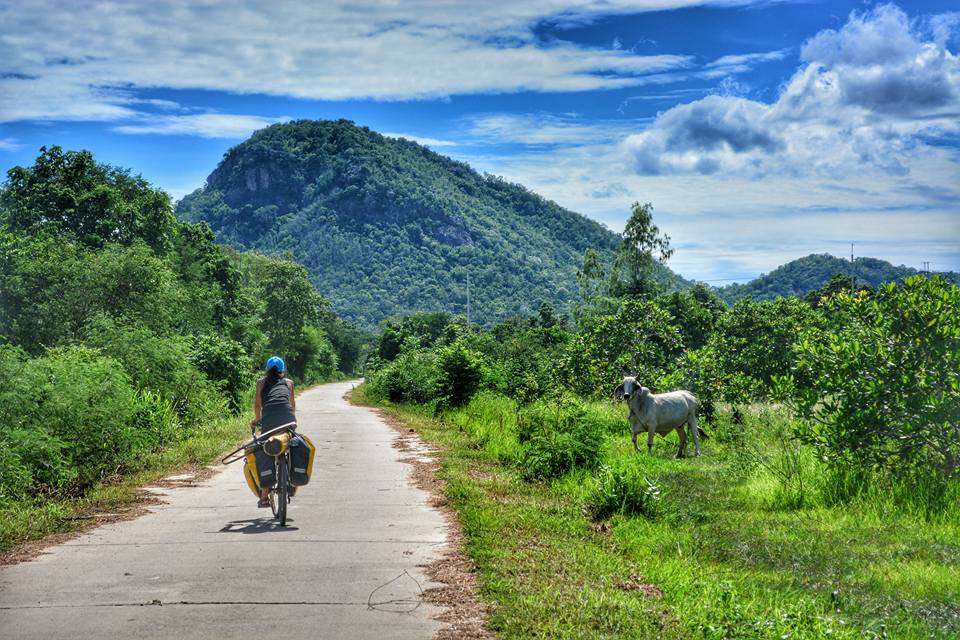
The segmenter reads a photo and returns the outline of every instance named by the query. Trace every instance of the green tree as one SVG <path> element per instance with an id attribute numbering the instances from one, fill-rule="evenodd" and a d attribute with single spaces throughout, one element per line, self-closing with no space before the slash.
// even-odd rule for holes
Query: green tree
<path id="1" fill-rule="evenodd" d="M 192 336 L 190 359 L 194 366 L 212 381 L 221 385 L 232 410 L 238 411 L 244 408 L 241 403 L 243 395 L 253 382 L 255 365 L 240 343 L 223 336 L 212 334 L 204 334 Z"/>
<path id="2" fill-rule="evenodd" d="M 824 303 L 826 298 L 843 292 L 850 293 L 852 290 L 851 286 L 854 282 L 848 274 L 838 273 L 833 275 L 829 281 L 821 287 L 810 291 L 803 297 L 805 301 L 815 307 L 821 307 Z M 865 284 L 856 285 L 856 291 L 872 292 L 871 288 Z"/>
<path id="3" fill-rule="evenodd" d="M 165 253 L 175 229 L 175 222 L 169 197 L 163 191 L 153 188 L 139 176 L 131 176 L 128 171 L 97 163 L 89 151 L 65 152 L 58 146 L 42 147 L 34 165 L 30 167 L 15 167 L 9 170 L 7 182 L 0 191 L 0 222 L 17 231 L 32 234 L 41 233 L 66 234 L 85 245 L 97 248 L 111 242 L 126 244 L 143 241 L 157 254 Z"/>
<path id="4" fill-rule="evenodd" d="M 293 376 L 303 379 L 313 364 L 313 357 L 326 356 L 328 350 L 333 351 L 324 335 L 321 340 L 317 333 L 321 324 L 332 316 L 329 302 L 321 296 L 309 281 L 306 268 L 292 261 L 258 257 L 253 269 L 253 277 L 258 299 L 261 305 L 261 327 L 267 338 L 267 347 L 270 352 L 280 354 L 284 357 Z"/>
<path id="5" fill-rule="evenodd" d="M 140 242 L 129 246 L 110 244 L 98 251 L 43 235 L 33 238 L 0 230 L 0 333 L 33 354 L 41 354 L 44 348 L 83 338 L 85 325 L 96 315 L 106 314 L 141 323 L 158 333 L 187 330 L 183 325 L 184 290 L 167 264 Z"/>
<path id="6" fill-rule="evenodd" d="M 655 267 L 662 264 L 669 259 L 673 252 L 669 245 L 670 237 L 662 233 L 653 222 L 651 202 L 641 205 L 636 201 L 632 206 L 630 216 L 625 226 L 621 243 L 616 253 L 611 280 L 611 291 L 616 295 L 648 295 L 657 293 L 661 288 L 655 277 Z"/>
<path id="7" fill-rule="evenodd" d="M 461 341 L 439 349 L 437 353 L 436 367 L 437 371 L 436 381 L 438 397 L 446 404 L 450 406 L 461 406 L 467 403 L 479 388 L 483 374 L 483 359 L 481 355 L 465 347 Z"/>
<path id="8" fill-rule="evenodd" d="M 644 385 L 656 390 L 659 380 L 667 371 L 670 363 L 680 354 L 682 345 L 679 331 L 671 323 L 670 315 L 651 301 L 637 298 L 626 298 L 621 300 L 615 313 L 597 316 L 571 340 L 559 364 L 557 373 L 568 389 L 585 396 L 604 396 L 612 393 L 613 387 L 627 374 L 636 375 Z"/>
<path id="9" fill-rule="evenodd" d="M 714 329 L 716 322 L 726 309 L 724 304 L 717 295 L 700 282 L 693 289 L 683 292 L 675 292 L 658 296 L 657 303 L 671 314 L 673 324 L 680 330 L 685 347 L 689 349 L 697 349 L 706 344 Z"/>
<path id="10" fill-rule="evenodd" d="M 601 255 L 596 249 L 590 248 L 584 253 L 581 268 L 576 272 L 580 298 L 583 304 L 589 305 L 606 292 L 606 272 Z"/>
<path id="11" fill-rule="evenodd" d="M 755 301 L 748 297 L 738 302 L 716 322 L 716 330 L 708 342 L 719 361 L 720 370 L 728 374 L 738 374 L 746 377 L 743 386 L 754 390 L 762 395 L 769 391 L 773 376 L 789 374 L 794 358 L 793 345 L 804 330 L 818 326 L 823 318 L 807 304 L 796 298 L 780 298 L 770 301 Z"/>
<path id="12" fill-rule="evenodd" d="M 839 293 L 826 300 L 830 324 L 821 331 L 808 331 L 797 345 L 797 373 L 780 380 L 780 393 L 789 399 L 803 421 L 798 433 L 803 440 L 816 446 L 821 456 L 837 466 L 865 470 L 876 469 L 904 475 L 918 473 L 926 477 L 955 478 L 960 474 L 960 288 L 944 279 L 913 276 L 902 283 L 881 285 L 875 295 Z"/>

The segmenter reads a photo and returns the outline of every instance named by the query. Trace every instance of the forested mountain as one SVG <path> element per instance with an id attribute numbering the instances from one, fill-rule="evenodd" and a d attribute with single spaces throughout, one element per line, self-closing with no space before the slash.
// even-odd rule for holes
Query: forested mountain
<path id="1" fill-rule="evenodd" d="M 903 265 L 895 266 L 884 260 L 866 257 L 856 258 L 852 264 L 847 260 L 828 254 L 812 254 L 787 263 L 745 284 L 734 284 L 716 289 L 727 303 L 731 304 L 748 295 L 760 300 L 770 300 L 783 296 L 795 296 L 802 297 L 812 290 L 824 287 L 836 273 L 852 275 L 859 286 L 865 284 L 873 288 L 881 283 L 900 281 L 911 275 L 918 274 L 917 270 Z M 954 282 L 958 282 L 957 273 L 942 273 Z"/>
<path id="2" fill-rule="evenodd" d="M 610 259 L 620 237 L 601 225 L 503 179 L 478 173 L 466 164 L 449 159 L 411 141 L 386 137 L 348 121 L 304 121 L 269 126 L 229 151 L 201 188 L 179 202 L 177 212 L 182 219 L 208 222 L 222 242 L 270 253 L 287 253 L 307 267 L 313 281 L 342 316 L 369 327 L 390 316 L 424 310 L 465 313 L 469 272 L 472 320 L 486 324 L 516 314 L 530 314 L 546 301 L 563 310 L 578 294 L 576 275 L 586 249 L 595 247 L 604 259 Z M 660 278 L 669 280 L 673 274 L 662 268 Z"/>

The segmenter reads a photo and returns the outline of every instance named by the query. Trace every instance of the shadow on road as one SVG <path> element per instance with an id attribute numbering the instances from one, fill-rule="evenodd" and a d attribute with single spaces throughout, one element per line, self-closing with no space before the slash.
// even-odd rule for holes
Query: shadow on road
<path id="1" fill-rule="evenodd" d="M 292 519 L 287 518 L 288 526 L 282 526 L 273 518 L 264 517 L 253 519 L 229 521 L 219 532 L 230 533 L 256 534 L 261 533 L 293 531 L 297 531 L 298 527 L 288 525 Z"/>

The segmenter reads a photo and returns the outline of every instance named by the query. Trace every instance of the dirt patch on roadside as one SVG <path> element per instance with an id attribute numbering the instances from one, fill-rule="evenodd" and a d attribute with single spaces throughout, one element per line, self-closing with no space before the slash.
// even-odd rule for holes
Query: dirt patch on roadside
<path id="1" fill-rule="evenodd" d="M 424 571 L 430 579 L 443 585 L 424 590 L 424 601 L 445 609 L 437 618 L 443 625 L 436 635 L 437 640 L 485 640 L 497 637 L 485 627 L 490 608 L 480 600 L 476 577 L 476 568 L 464 551 L 464 536 L 456 512 L 450 507 L 444 491 L 444 485 L 438 474 L 439 466 L 432 454 L 436 451 L 423 442 L 417 433 L 386 412 L 372 408 L 397 434 L 393 446 L 404 454 L 400 461 L 412 465 L 411 477 L 415 486 L 429 494 L 431 505 L 442 513 L 447 525 L 449 541 L 442 557 L 426 566 Z"/>

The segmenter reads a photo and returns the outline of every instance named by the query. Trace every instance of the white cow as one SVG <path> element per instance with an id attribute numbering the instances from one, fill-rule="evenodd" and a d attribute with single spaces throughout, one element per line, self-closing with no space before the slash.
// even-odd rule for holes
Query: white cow
<path id="1" fill-rule="evenodd" d="M 654 394 L 647 388 L 640 385 L 634 377 L 625 377 L 623 382 L 615 391 L 615 398 L 622 387 L 623 398 L 627 400 L 630 410 L 628 418 L 633 432 L 632 439 L 635 450 L 639 452 L 637 441 L 638 434 L 643 431 L 647 432 L 648 453 L 651 452 L 655 434 L 666 435 L 675 430 L 679 437 L 678 459 L 684 457 L 687 438 L 684 426 L 688 427 L 695 444 L 695 455 L 700 457 L 699 435 L 708 436 L 697 424 L 698 401 L 689 391 L 677 391 L 661 394 Z"/>

